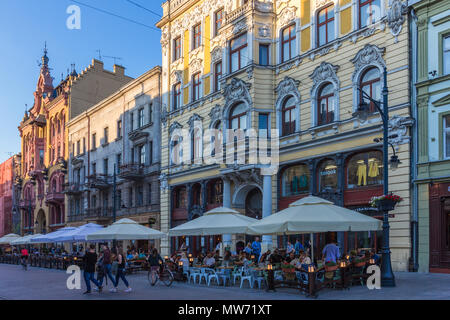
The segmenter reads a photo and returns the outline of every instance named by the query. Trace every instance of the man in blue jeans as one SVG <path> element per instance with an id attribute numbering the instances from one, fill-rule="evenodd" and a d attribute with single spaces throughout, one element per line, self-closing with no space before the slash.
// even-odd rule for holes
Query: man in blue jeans
<path id="1" fill-rule="evenodd" d="M 254 261 L 257 263 L 259 259 L 261 252 L 261 243 L 259 241 L 259 237 L 255 237 L 255 241 L 253 242 L 251 246 L 252 250 L 252 254 L 255 256 Z"/>
<path id="2" fill-rule="evenodd" d="M 108 247 L 107 245 L 102 245 L 103 257 L 103 267 L 104 271 L 111 281 L 113 285 L 115 284 L 115 280 L 112 275 L 111 270 L 111 252 Z M 102 277 L 99 282 L 100 284 L 101 286 L 103 282 L 103 277 Z"/>
<path id="3" fill-rule="evenodd" d="M 94 245 L 90 245 L 89 250 L 85 253 L 84 260 L 84 277 L 87 289 L 84 293 L 85 294 L 91 293 L 91 287 L 90 283 L 91 281 L 98 287 L 98 291 L 101 292 L 102 291 L 102 287 L 100 283 L 94 278 L 95 271 L 95 267 L 97 260 L 97 255 L 95 252 L 95 247 Z"/>

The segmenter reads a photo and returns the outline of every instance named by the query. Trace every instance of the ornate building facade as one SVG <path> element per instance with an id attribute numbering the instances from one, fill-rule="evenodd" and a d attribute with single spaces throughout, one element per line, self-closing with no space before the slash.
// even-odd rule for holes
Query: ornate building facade
<path id="1" fill-rule="evenodd" d="M 450 5 L 448 1 L 417 0 L 409 2 L 411 10 L 411 23 L 413 66 L 412 90 L 414 103 L 414 114 L 418 123 L 415 131 L 414 148 L 414 153 L 417 164 L 414 171 L 414 209 L 413 216 L 418 225 L 414 230 L 417 240 L 414 253 L 418 270 L 425 272 L 450 272 L 450 118 Z"/>
<path id="2" fill-rule="evenodd" d="M 161 140 L 160 111 L 160 81 L 161 67 L 155 67 L 136 79 L 130 82 L 106 98 L 71 120 L 67 124 L 70 148 L 68 182 L 65 192 L 68 197 L 68 225 L 75 226 L 89 222 L 101 224 L 111 224 L 113 219 L 114 195 L 113 190 L 116 189 L 116 216 L 130 218 L 144 225 L 159 229 L 159 180 Z M 114 186 L 114 170 L 116 170 L 116 186 Z"/>
<path id="3" fill-rule="evenodd" d="M 366 121 L 360 122 L 351 115 L 363 100 L 359 88 L 376 100 L 380 100 L 385 66 L 389 90 L 390 142 L 401 162 L 395 171 L 389 171 L 390 190 L 404 198 L 390 217 L 392 261 L 394 270 L 407 270 L 411 254 L 410 161 L 410 127 L 413 122 L 410 117 L 408 35 L 405 6 L 401 1 L 367 0 L 310 0 L 238 1 L 180 0 L 163 3 L 163 16 L 158 25 L 162 31 L 162 131 L 161 222 L 163 231 L 201 215 L 207 210 L 220 205 L 234 208 L 249 216 L 262 218 L 286 207 L 290 203 L 311 193 L 333 201 L 337 204 L 376 216 L 377 212 L 369 205 L 371 197 L 382 194 L 382 147 L 379 139 L 382 135 L 382 120 L 374 108 Z M 252 131 L 277 130 L 279 137 L 279 171 L 275 174 L 264 172 L 264 165 L 249 164 L 248 159 L 240 164 L 206 164 L 202 158 L 202 144 L 208 144 L 207 139 L 197 138 L 197 132 L 209 129 Z M 338 234 L 338 243 L 345 252 L 360 247 L 381 248 L 381 233 L 350 232 Z M 177 249 L 181 241 L 187 241 L 192 250 L 211 250 L 221 236 L 200 238 L 174 239 L 161 244 L 164 253 Z M 177 163 L 179 140 L 173 137 L 178 129 L 188 129 L 190 146 L 182 148 L 181 154 L 190 153 L 192 161 Z M 223 243 L 241 246 L 249 237 L 223 235 Z M 263 246 L 284 246 L 287 239 L 264 236 Z M 323 234 L 315 234 L 317 251 L 325 242 Z"/>
<path id="4" fill-rule="evenodd" d="M 14 182 L 20 172 L 20 155 L 15 155 L 4 162 L 0 164 L 0 237 L 10 233 L 20 233 L 20 220 L 18 221 L 15 212 L 17 201 L 17 190 Z"/>
<path id="5" fill-rule="evenodd" d="M 54 88 L 53 79 L 50 73 L 49 59 L 45 48 L 36 89 L 34 93 L 34 104 L 32 108 L 26 111 L 19 128 L 21 139 L 21 176 L 17 184 L 20 189 L 19 207 L 22 215 L 22 233 L 43 233 L 52 231 L 65 225 L 67 220 L 65 216 L 67 204 L 63 191 L 66 180 L 67 166 L 67 161 L 69 153 L 66 123 L 72 118 L 104 98 L 132 79 L 124 74 L 124 67 L 114 65 L 114 73 L 103 69 L 103 62 L 94 59 L 91 65 L 79 74 L 74 70 Z"/>

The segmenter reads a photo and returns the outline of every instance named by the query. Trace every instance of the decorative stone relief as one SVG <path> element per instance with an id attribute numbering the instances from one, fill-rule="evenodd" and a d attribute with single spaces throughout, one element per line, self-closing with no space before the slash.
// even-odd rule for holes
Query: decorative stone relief
<path id="1" fill-rule="evenodd" d="M 168 190 L 169 189 L 168 184 L 168 178 L 166 173 L 161 173 L 159 177 L 160 184 L 160 188 L 163 192 Z"/>
<path id="2" fill-rule="evenodd" d="M 225 106 L 229 106 L 234 103 L 240 101 L 246 101 L 249 107 L 251 104 L 251 97 L 249 91 L 251 84 L 247 83 L 242 80 L 237 78 L 233 78 L 229 84 L 225 86 L 223 95 L 225 99 Z"/>
<path id="3" fill-rule="evenodd" d="M 188 121 L 189 127 L 192 130 L 194 127 L 196 122 L 202 122 L 203 118 L 199 115 L 195 113 L 196 114 L 194 114 L 190 117 Z"/>
<path id="4" fill-rule="evenodd" d="M 408 128 L 414 124 L 415 120 L 410 117 L 403 117 L 396 115 L 389 119 L 388 130 L 389 142 L 396 146 L 407 143 L 409 143 L 411 138 L 408 134 Z"/>
<path id="5" fill-rule="evenodd" d="M 407 5 L 403 2 L 400 0 L 393 0 L 391 4 L 390 8 L 387 13 L 387 18 L 388 26 L 391 30 L 391 32 L 395 38 L 395 43 L 399 42 L 398 41 L 398 36 L 401 31 L 403 23 L 405 22 L 405 16 L 407 13 Z"/>
<path id="6" fill-rule="evenodd" d="M 271 36 L 271 29 L 270 25 L 266 24 L 263 25 L 258 28 L 258 33 L 259 37 L 266 38 L 270 38 Z"/>
<path id="7" fill-rule="evenodd" d="M 222 56 L 223 50 L 221 46 L 217 46 L 212 50 L 211 55 L 212 62 L 216 62 L 222 59 Z"/>
<path id="8" fill-rule="evenodd" d="M 297 58 L 291 62 L 287 64 L 282 65 L 281 67 L 277 67 L 276 72 L 277 76 L 281 71 L 287 71 L 294 67 L 298 67 L 301 62 L 302 62 L 302 58 L 299 57 Z"/>
<path id="9" fill-rule="evenodd" d="M 222 108 L 220 105 L 216 104 L 211 110 L 209 113 L 209 116 L 211 120 L 210 123 L 210 127 L 212 127 L 218 121 L 222 121 L 223 117 L 222 116 Z"/>
<path id="10" fill-rule="evenodd" d="M 175 83 L 179 82 L 181 83 L 183 79 L 183 71 L 181 70 L 173 70 L 171 73 L 171 83 Z"/>
<path id="11" fill-rule="evenodd" d="M 235 190 L 239 188 L 241 185 L 248 184 L 255 184 L 261 187 L 262 188 L 263 181 L 259 173 L 258 174 L 258 169 L 254 169 L 246 170 L 239 171 L 239 165 L 235 165 L 233 169 L 237 171 L 235 172 L 227 173 L 225 177 L 229 179 L 234 182 L 235 188 Z"/>
<path id="12" fill-rule="evenodd" d="M 323 81 L 327 80 L 335 83 L 336 84 L 340 83 L 339 82 L 336 72 L 337 71 L 339 67 L 331 64 L 330 63 L 322 62 L 314 71 L 310 76 L 314 83 L 314 85 L 316 85 Z"/>
<path id="13" fill-rule="evenodd" d="M 297 101 L 300 101 L 300 94 L 298 90 L 298 87 L 300 83 L 300 81 L 286 76 L 278 85 L 275 90 L 277 94 L 277 100 L 276 104 L 277 106 L 281 106 L 281 100 L 283 100 L 287 95 L 291 95 L 295 97 Z"/>
<path id="14" fill-rule="evenodd" d="M 240 21 L 233 26 L 233 30 L 232 32 L 233 34 L 237 34 L 241 32 L 241 31 L 248 30 L 250 29 L 249 25 L 248 25 L 246 20 L 245 19 Z"/>
<path id="15" fill-rule="evenodd" d="M 189 70 L 191 74 L 191 75 L 202 71 L 203 64 L 203 60 L 200 58 L 194 58 L 189 65 Z"/>
<path id="16" fill-rule="evenodd" d="M 363 49 L 360 50 L 353 59 L 350 60 L 354 65 L 355 70 L 352 77 L 355 83 L 355 80 L 362 69 L 369 65 L 375 65 L 380 68 L 385 66 L 385 62 L 382 56 L 385 52 L 385 48 L 380 48 L 375 45 L 370 44 L 366 44 Z"/>
<path id="17" fill-rule="evenodd" d="M 180 123 L 176 122 L 175 122 L 171 124 L 169 128 L 169 134 L 172 135 L 172 134 L 175 130 L 180 129 L 183 127 Z"/>
<path id="18" fill-rule="evenodd" d="M 160 117 L 161 121 L 164 126 L 166 126 L 168 118 L 168 113 L 167 108 L 164 104 L 164 106 L 162 106 Z"/>
<path id="19" fill-rule="evenodd" d="M 293 6 L 289 7 L 287 7 L 280 12 L 279 19 L 280 27 L 282 27 L 292 22 L 296 18 L 296 14 L 297 8 Z"/>
<path id="20" fill-rule="evenodd" d="M 166 27 L 162 28 L 161 35 L 161 40 L 160 40 L 162 48 L 163 54 L 164 54 L 164 56 L 167 51 L 168 46 L 170 39 L 169 28 L 168 26 L 164 26 Z"/>
<path id="21" fill-rule="evenodd" d="M 334 3 L 334 1 L 330 0 L 316 0 L 315 3 L 315 8 L 317 9 L 323 6 L 324 6 L 329 3 Z"/>

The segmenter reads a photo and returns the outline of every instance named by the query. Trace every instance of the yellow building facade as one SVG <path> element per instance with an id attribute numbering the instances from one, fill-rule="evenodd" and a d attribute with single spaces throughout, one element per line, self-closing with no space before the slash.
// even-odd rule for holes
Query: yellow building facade
<path id="1" fill-rule="evenodd" d="M 392 261 L 394 270 L 408 270 L 411 249 L 410 226 L 410 119 L 408 33 L 402 1 L 316 0 L 239 1 L 180 0 L 163 3 L 163 16 L 158 25 L 162 32 L 162 125 L 161 182 L 161 227 L 164 231 L 201 215 L 209 209 L 221 205 L 234 208 L 249 216 L 262 218 L 284 208 L 290 203 L 309 194 L 329 199 L 335 203 L 374 216 L 378 215 L 369 204 L 371 197 L 382 195 L 382 143 L 376 139 L 382 137 L 382 120 L 371 104 L 372 112 L 366 121 L 361 122 L 352 115 L 362 100 L 360 88 L 376 100 L 380 100 L 385 66 L 389 91 L 391 156 L 395 152 L 401 162 L 396 170 L 389 170 L 389 189 L 403 198 L 390 217 Z M 201 146 L 208 144 L 208 139 L 196 139 L 197 132 L 209 129 L 232 130 L 276 130 L 279 153 L 279 167 L 276 173 L 263 172 L 264 166 L 246 161 L 240 164 L 208 164 L 203 161 Z M 161 248 L 164 253 L 175 250 L 184 242 L 194 251 L 212 250 L 219 241 L 237 248 L 251 239 L 243 235 L 216 237 L 191 237 L 162 241 Z M 371 247 L 378 251 L 381 246 L 381 233 L 347 233 L 338 234 L 339 246 L 346 252 L 358 247 Z M 179 146 L 173 137 L 177 131 L 187 129 L 190 143 L 184 144 L 181 155 L 191 154 L 191 163 L 174 161 L 174 152 Z M 281 238 L 264 236 L 263 246 L 283 246 L 297 237 Z M 324 243 L 324 235 L 317 234 L 314 243 L 318 251 Z M 308 242 L 310 237 L 300 236 L 301 241 Z"/>

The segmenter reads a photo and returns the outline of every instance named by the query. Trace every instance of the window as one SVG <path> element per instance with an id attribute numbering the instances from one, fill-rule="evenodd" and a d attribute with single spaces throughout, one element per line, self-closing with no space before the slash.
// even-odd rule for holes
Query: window
<path id="1" fill-rule="evenodd" d="M 295 132 L 296 128 L 296 120 L 297 122 L 295 99 L 291 96 L 284 102 L 282 110 L 282 134 L 283 136 L 291 134 Z"/>
<path id="2" fill-rule="evenodd" d="M 319 92 L 318 103 L 318 125 L 322 125 L 330 123 L 334 121 L 334 97 L 333 88 L 332 84 L 328 83 L 321 88 Z"/>
<path id="3" fill-rule="evenodd" d="M 177 110 L 181 105 L 181 83 L 178 83 L 173 86 L 173 96 L 174 100 L 173 105 L 173 110 Z"/>
<path id="4" fill-rule="evenodd" d="M 382 185 L 383 183 L 382 156 L 382 152 L 378 151 L 371 151 L 357 154 L 351 157 L 348 162 L 347 169 L 347 188 L 352 189 L 365 186 Z"/>
<path id="5" fill-rule="evenodd" d="M 116 198 L 117 204 L 116 202 L 116 207 L 119 211 L 121 209 L 122 205 L 122 192 L 121 190 L 117 190 Z"/>
<path id="6" fill-rule="evenodd" d="M 131 159 L 131 163 L 133 163 L 134 165 L 135 159 L 135 149 L 133 148 L 131 148 L 130 153 Z"/>
<path id="7" fill-rule="evenodd" d="M 77 155 L 80 155 L 80 140 L 78 140 L 76 144 L 76 147 Z"/>
<path id="8" fill-rule="evenodd" d="M 302 164 L 300 165 L 296 165 L 288 168 L 283 172 L 282 179 L 282 196 L 286 197 L 288 196 L 292 196 L 304 193 L 308 193 L 310 190 L 310 173 L 309 169 L 307 165 Z"/>
<path id="9" fill-rule="evenodd" d="M 44 151 L 45 150 L 41 149 L 39 151 L 39 163 L 41 167 L 44 166 Z"/>
<path id="10" fill-rule="evenodd" d="M 363 76 L 361 77 L 361 81 L 360 86 L 363 92 L 364 92 L 368 95 L 373 99 L 377 101 L 381 101 L 381 87 L 380 74 L 379 69 L 374 67 L 375 68 L 371 68 L 364 72 Z M 366 101 L 365 102 L 369 103 L 370 107 L 370 112 L 375 112 L 376 108 L 373 102 L 364 98 L 361 94 L 360 102 Z"/>
<path id="11" fill-rule="evenodd" d="M 220 61 L 216 63 L 214 67 L 214 87 L 215 91 L 219 91 L 221 89 L 220 86 L 220 80 L 222 76 L 222 61 Z"/>
<path id="12" fill-rule="evenodd" d="M 93 195 L 92 200 L 92 208 L 96 208 L 97 206 L 97 196 L 95 195 Z"/>
<path id="13" fill-rule="evenodd" d="M 196 48 L 200 47 L 201 43 L 201 24 L 198 24 L 193 27 L 193 45 L 192 49 L 196 49 Z"/>
<path id="14" fill-rule="evenodd" d="M 104 176 L 105 175 L 107 175 L 109 170 L 107 169 L 109 169 L 108 166 L 109 162 L 108 164 L 108 158 L 105 158 L 103 161 Z"/>
<path id="15" fill-rule="evenodd" d="M 259 136 L 262 137 L 268 137 L 269 123 L 269 114 L 267 113 L 259 113 L 258 118 L 258 122 Z"/>
<path id="16" fill-rule="evenodd" d="M 83 137 L 83 155 L 86 151 L 86 138 Z"/>
<path id="17" fill-rule="evenodd" d="M 92 136 L 92 149 L 95 150 L 96 148 L 96 133 L 93 133 Z"/>
<path id="18" fill-rule="evenodd" d="M 199 100 L 201 92 L 200 89 L 201 86 L 200 73 L 196 73 L 196 74 L 192 76 L 193 90 L 192 102 L 193 101 Z"/>
<path id="19" fill-rule="evenodd" d="M 96 162 L 92 163 L 92 174 L 95 175 L 96 175 L 96 163 L 94 163 Z"/>
<path id="20" fill-rule="evenodd" d="M 122 136 L 122 120 L 118 120 L 117 123 L 117 137 L 119 140 Z"/>
<path id="21" fill-rule="evenodd" d="M 174 195 L 174 207 L 177 208 L 186 208 L 187 198 L 186 188 L 183 187 L 183 188 L 176 189 Z"/>
<path id="22" fill-rule="evenodd" d="M 211 204 L 221 204 L 223 201 L 223 181 L 220 179 L 210 183 L 208 190 L 209 190 L 208 199 L 208 203 Z"/>
<path id="23" fill-rule="evenodd" d="M 153 162 L 153 141 L 150 141 L 149 144 L 149 164 L 152 164 Z"/>
<path id="24" fill-rule="evenodd" d="M 120 173 L 120 168 L 122 163 L 121 162 L 122 155 L 120 153 L 116 155 L 116 172 L 119 173 Z"/>
<path id="25" fill-rule="evenodd" d="M 131 187 L 129 187 L 129 197 L 128 202 L 129 208 L 132 208 L 133 206 L 133 188 Z"/>
<path id="26" fill-rule="evenodd" d="M 244 103 L 241 103 L 232 108 L 230 119 L 230 123 L 229 125 L 230 129 L 247 129 L 247 115 L 245 105 Z"/>
<path id="27" fill-rule="evenodd" d="M 223 24 L 224 13 L 224 9 L 222 8 L 217 11 L 216 11 L 214 15 L 215 27 L 214 33 L 216 37 L 218 35 L 219 31 Z"/>
<path id="28" fill-rule="evenodd" d="M 319 11 L 318 15 L 317 28 L 317 32 L 318 38 L 317 42 L 318 46 L 323 45 L 335 39 L 334 30 L 334 7 L 335 6 L 331 5 Z"/>
<path id="29" fill-rule="evenodd" d="M 143 145 L 138 147 L 138 153 L 139 163 L 140 165 L 144 165 L 146 162 L 146 154 L 145 145 Z"/>
<path id="30" fill-rule="evenodd" d="M 259 44 L 259 63 L 261 66 L 265 66 L 269 65 L 269 45 L 267 44 Z"/>
<path id="31" fill-rule="evenodd" d="M 334 161 L 332 160 L 324 160 L 320 165 L 318 171 L 319 188 L 320 192 L 335 190 L 337 187 L 337 167 Z"/>
<path id="32" fill-rule="evenodd" d="M 153 122 L 153 106 L 151 102 L 149 105 L 149 124 Z"/>
<path id="33" fill-rule="evenodd" d="M 361 28 L 370 25 L 374 23 L 380 19 L 381 11 L 381 9 L 380 0 L 359 0 L 359 27 Z"/>
<path id="34" fill-rule="evenodd" d="M 443 37 L 443 58 L 442 56 L 443 62 L 443 74 L 445 75 L 450 74 L 450 34 L 449 34 Z"/>
<path id="35" fill-rule="evenodd" d="M 133 112 L 130 112 L 130 130 L 133 131 L 134 129 L 134 116 Z"/>
<path id="36" fill-rule="evenodd" d="M 181 58 L 182 49 L 181 40 L 181 36 L 178 36 L 178 37 L 174 39 L 174 61 L 175 61 Z"/>
<path id="37" fill-rule="evenodd" d="M 138 128 L 143 127 L 144 125 L 144 108 L 142 108 L 138 110 Z"/>
<path id="38" fill-rule="evenodd" d="M 105 128 L 104 129 L 104 144 L 107 144 L 109 140 L 109 128 L 107 127 Z"/>
<path id="39" fill-rule="evenodd" d="M 148 200 L 148 204 L 151 205 L 152 203 L 152 184 L 149 183 L 148 186 L 148 194 L 147 198 Z"/>
<path id="40" fill-rule="evenodd" d="M 191 160 L 194 161 L 201 159 L 202 153 L 201 147 L 202 149 L 201 141 L 202 137 L 201 134 L 201 130 L 198 128 L 194 128 L 191 135 L 192 155 Z"/>
<path id="41" fill-rule="evenodd" d="M 171 154 L 171 164 L 176 165 L 180 164 L 181 159 L 180 158 L 180 149 L 181 145 L 178 137 L 177 139 L 172 141 Z"/>
<path id="42" fill-rule="evenodd" d="M 136 198 L 136 206 L 143 206 L 144 194 L 143 187 L 144 186 L 140 185 L 137 187 Z"/>
<path id="43" fill-rule="evenodd" d="M 296 48 L 296 42 L 295 44 L 296 36 L 296 29 L 295 24 L 294 24 L 283 29 L 282 34 L 282 62 L 289 60 L 294 57 Z"/>
<path id="44" fill-rule="evenodd" d="M 244 67 L 244 62 L 247 57 L 247 35 L 245 32 L 244 34 L 234 39 L 230 42 L 230 68 L 231 72 L 237 71 L 243 67 Z"/>
<path id="45" fill-rule="evenodd" d="M 444 157 L 446 158 L 450 158 L 450 115 L 446 115 L 443 119 L 444 123 L 443 122 L 444 133 L 443 131 L 444 151 Z"/>

